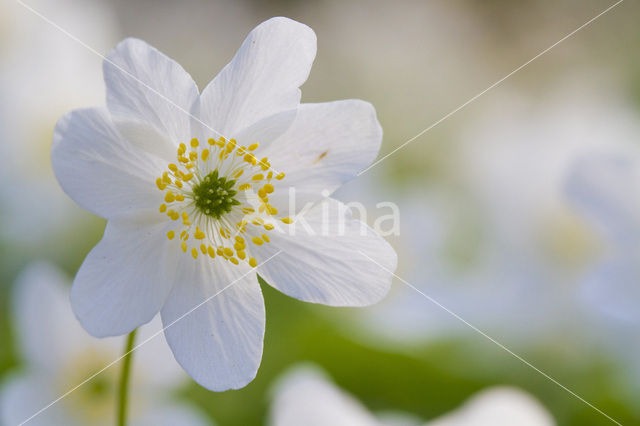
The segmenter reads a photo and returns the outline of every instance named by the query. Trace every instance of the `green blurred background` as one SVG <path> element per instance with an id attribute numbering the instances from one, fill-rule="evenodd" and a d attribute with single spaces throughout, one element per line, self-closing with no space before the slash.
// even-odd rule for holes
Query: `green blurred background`
<path id="1" fill-rule="evenodd" d="M 468 280 L 479 311 L 492 310 L 494 318 L 484 321 L 483 314 L 465 310 L 469 323 L 479 322 L 490 335 L 623 424 L 640 424 L 640 384 L 632 372 L 638 329 L 624 330 L 615 349 L 601 329 L 576 314 L 580 279 L 598 259 L 599 242 L 592 229 L 558 197 L 551 201 L 538 193 L 562 184 L 561 176 L 541 188 L 537 184 L 551 175 L 544 168 L 520 170 L 517 164 L 578 156 L 580 142 L 563 151 L 573 131 L 589 136 L 589 126 L 623 113 L 640 122 L 640 4 L 628 0 L 363 175 L 343 196 L 350 201 L 394 201 L 401 209 L 401 233 L 389 238 L 399 252 L 401 276 L 430 294 L 429 265 L 447 265 L 438 286 L 459 285 L 458 277 L 482 273 L 482 280 Z M 102 54 L 127 35 L 143 39 L 183 65 L 201 88 L 229 61 L 248 32 L 261 21 L 280 14 L 312 26 L 318 37 L 318 53 L 309 79 L 302 88 L 304 103 L 357 97 L 374 103 L 385 133 L 382 157 L 611 5 L 599 0 L 515 1 L 490 0 L 416 1 L 311 1 L 115 1 L 28 2 L 74 35 Z M 192 384 L 181 391 L 179 397 L 192 400 L 220 425 L 262 424 L 269 406 L 271 385 L 279 374 L 298 361 L 311 361 L 325 368 L 337 383 L 374 411 L 402 410 L 429 419 L 453 409 L 475 391 L 494 384 L 513 384 L 534 394 L 562 425 L 607 425 L 610 421 L 479 334 L 452 320 L 450 315 L 397 280 L 385 308 L 339 309 L 308 305 L 263 286 L 268 315 L 263 362 L 256 379 L 243 390 L 213 393 Z M 71 278 L 92 246 L 100 239 L 105 223 L 72 204 L 57 187 L 47 157 L 55 121 L 68 109 L 104 104 L 99 58 L 11 0 L 5 0 L 0 19 L 0 59 L 3 91 L 0 112 L 3 164 L 0 248 L 0 376 L 21 364 L 11 317 L 12 284 L 19 272 L 33 260 L 45 259 L 59 265 Z M 494 249 L 501 232 L 509 236 L 505 244 L 526 257 L 540 256 L 528 292 L 503 311 L 484 304 L 502 291 L 486 284 L 498 276 L 505 288 L 523 285 L 510 282 L 512 274 L 486 272 L 484 252 Z M 411 331 L 400 338 L 386 328 L 403 298 L 429 315 L 398 323 Z M 533 222 L 510 202 L 519 197 L 538 200 L 542 218 Z M 537 226 L 531 233 L 500 229 L 508 221 L 496 212 L 513 207 L 514 230 Z M 531 157 L 508 146 L 512 139 L 528 140 L 537 154 Z M 614 129 L 610 133 L 635 143 L 639 135 Z M 523 308 L 534 311 L 521 321 L 511 316 Z M 446 299 L 465 298 L 466 287 Z M 435 250 L 419 243 L 437 238 Z M 502 270 L 500 262 L 492 261 L 490 271 Z M 530 237 L 542 228 L 543 238 Z"/>

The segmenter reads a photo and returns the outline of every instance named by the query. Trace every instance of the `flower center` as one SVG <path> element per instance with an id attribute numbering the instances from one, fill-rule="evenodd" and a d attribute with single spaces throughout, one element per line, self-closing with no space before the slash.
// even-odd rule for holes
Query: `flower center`
<path id="1" fill-rule="evenodd" d="M 274 184 L 283 179 L 285 175 L 272 169 L 267 157 L 259 159 L 252 153 L 260 147 L 257 142 L 246 147 L 238 145 L 234 138 L 228 141 L 223 136 L 219 139 L 208 139 L 207 144 L 201 147 L 197 138 L 190 140 L 190 149 L 182 142 L 177 149 L 177 161 L 168 165 L 167 169 L 156 181 L 157 188 L 164 193 L 164 201 L 159 208 L 159 212 L 169 217 L 173 221 L 166 238 L 178 241 L 183 252 L 189 252 L 195 260 L 200 254 L 214 258 L 218 256 L 236 265 L 245 260 L 253 268 L 257 263 L 251 252 L 270 240 L 265 231 L 273 230 L 281 222 L 287 225 L 293 223 L 290 217 L 277 217 L 279 211 L 269 203 L 269 195 L 275 191 Z"/>
<path id="2" fill-rule="evenodd" d="M 201 212 L 208 216 L 218 219 L 226 213 L 230 213 L 233 207 L 242 203 L 234 198 L 237 192 L 234 188 L 236 181 L 225 177 L 220 177 L 218 171 L 215 170 L 204 177 L 202 181 L 192 187 L 193 197 L 196 208 Z"/>

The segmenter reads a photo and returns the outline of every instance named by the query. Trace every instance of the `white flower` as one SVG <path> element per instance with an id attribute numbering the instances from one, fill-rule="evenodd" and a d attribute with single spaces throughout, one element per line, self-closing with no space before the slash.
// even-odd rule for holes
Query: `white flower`
<path id="1" fill-rule="evenodd" d="M 375 416 L 371 413 L 357 400 L 337 387 L 316 368 L 308 366 L 301 366 L 289 371 L 277 384 L 270 414 L 270 426 L 293 426 L 297 425 L 316 426 L 332 425 L 337 426 L 396 426 L 400 425 L 415 426 L 421 424 L 426 426 L 552 426 L 556 423 L 540 403 L 524 392 L 515 388 L 505 387 L 494 387 L 480 392 L 473 396 L 459 408 L 452 412 L 426 423 L 420 421 L 413 416 L 401 413 L 391 413 Z"/>
<path id="2" fill-rule="evenodd" d="M 396 254 L 382 238 L 353 219 L 339 202 L 323 197 L 372 162 L 378 150 L 382 133 L 372 105 L 356 100 L 300 105 L 300 86 L 307 78 L 316 50 L 315 34 L 307 26 L 285 18 L 274 18 L 254 28 L 234 58 L 200 94 L 192 79 L 178 64 L 140 40 L 126 39 L 109 54 L 104 66 L 108 108 L 76 110 L 63 117 L 57 126 L 52 153 L 53 168 L 62 187 L 79 205 L 109 220 L 102 241 L 91 251 L 77 274 L 71 294 L 72 307 L 83 326 L 96 337 L 124 334 L 149 321 L 160 310 L 170 347 L 178 361 L 199 384 L 214 390 L 243 387 L 255 376 L 261 357 L 265 317 L 263 299 L 253 266 L 270 285 L 300 300 L 338 306 L 368 305 L 382 299 L 390 284 L 390 275 L 366 258 L 370 256 L 389 270 L 395 270 Z M 295 188 L 296 209 L 289 208 L 289 189 Z M 306 202 L 320 202 L 308 211 L 300 212 Z M 209 302 L 188 313 L 209 298 Z"/>
<path id="3" fill-rule="evenodd" d="M 25 366 L 8 377 L 0 389 L 0 424 L 15 425 L 26 420 L 68 391 L 118 358 L 125 344 L 124 338 L 97 339 L 86 334 L 75 319 L 68 302 L 68 282 L 56 268 L 43 263 L 29 266 L 16 281 L 14 304 L 17 332 Z M 203 425 L 207 423 L 199 413 L 186 405 L 170 402 L 169 392 L 182 384 L 187 377 L 173 361 L 165 340 L 161 336 L 150 340 L 133 354 L 129 417 L 132 425 Z M 110 425 L 115 422 L 115 404 L 120 368 L 116 366 L 109 368 L 30 420 L 28 424 L 53 426 Z M 154 326 L 150 325 L 141 329 L 141 338 L 149 337 L 160 327 L 159 320 Z"/>

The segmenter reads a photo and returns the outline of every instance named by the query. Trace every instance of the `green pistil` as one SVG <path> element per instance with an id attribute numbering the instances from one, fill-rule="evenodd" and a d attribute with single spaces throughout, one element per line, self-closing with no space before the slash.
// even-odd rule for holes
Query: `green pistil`
<path id="1" fill-rule="evenodd" d="M 242 204 L 234 198 L 237 192 L 234 188 L 236 181 L 225 177 L 220 177 L 217 170 L 214 170 L 205 177 L 193 187 L 193 198 L 196 206 L 200 212 L 206 215 L 217 219 L 232 210 L 233 206 Z"/>

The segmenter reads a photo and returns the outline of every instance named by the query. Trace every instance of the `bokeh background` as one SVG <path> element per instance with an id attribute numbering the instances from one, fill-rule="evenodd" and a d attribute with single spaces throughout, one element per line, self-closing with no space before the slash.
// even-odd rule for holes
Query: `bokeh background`
<path id="1" fill-rule="evenodd" d="M 639 316 L 618 315 L 615 301 L 600 306 L 611 280 L 625 280 L 620 299 L 640 312 L 639 271 L 630 266 L 623 277 L 599 274 L 603 293 L 587 291 L 596 271 L 616 243 L 604 236 L 587 211 L 567 193 L 567 181 L 580 158 L 604 152 L 625 155 L 636 148 L 640 134 L 640 4 L 627 0 L 340 190 L 338 198 L 366 203 L 368 223 L 390 212 L 375 205 L 388 200 L 400 206 L 400 234 L 387 237 L 399 253 L 398 276 L 517 353 L 623 424 L 640 424 Z M 611 5 L 603 0 L 317 1 L 206 1 L 202 0 L 24 1 L 73 36 L 75 40 L 12 0 L 2 0 L 0 7 L 0 349 L 0 377 L 24 367 L 13 314 L 16 277 L 33 261 L 46 260 L 62 269 L 71 279 L 87 252 L 101 237 L 105 222 L 75 206 L 56 185 L 48 158 L 55 121 L 69 109 L 105 104 L 100 58 L 86 46 L 104 54 L 125 36 L 140 37 L 182 64 L 201 88 L 230 60 L 249 30 L 271 16 L 284 15 L 312 26 L 318 37 L 318 53 L 309 79 L 302 88 L 304 103 L 357 97 L 374 103 L 385 133 L 380 156 L 388 153 Z M 301 303 L 262 285 L 268 314 L 264 354 L 258 377 L 244 389 L 215 394 L 190 383 L 176 391 L 176 398 L 197 406 L 220 425 L 262 424 L 267 418 L 274 380 L 299 360 L 314 362 L 373 411 L 402 411 L 426 420 L 453 409 L 473 393 L 490 385 L 509 384 L 530 392 L 546 406 L 560 425 L 607 425 L 610 421 L 402 282 L 396 279 L 389 297 L 379 305 L 363 309 L 337 309 Z M 639 187 L 629 181 L 624 190 L 627 198 L 636 198 Z"/>

